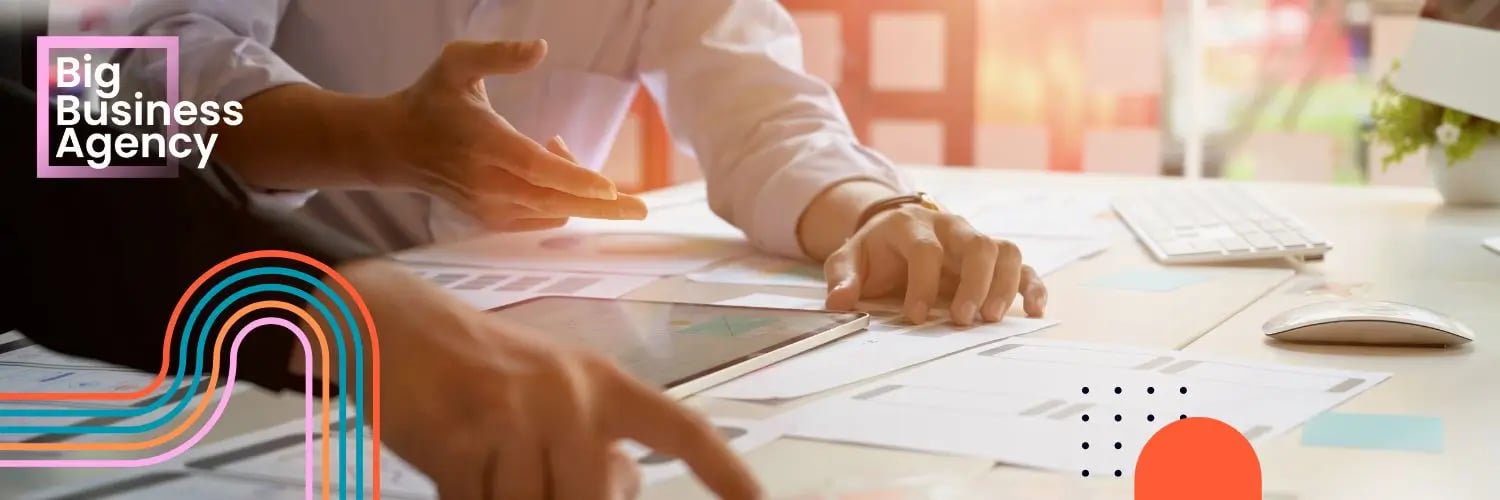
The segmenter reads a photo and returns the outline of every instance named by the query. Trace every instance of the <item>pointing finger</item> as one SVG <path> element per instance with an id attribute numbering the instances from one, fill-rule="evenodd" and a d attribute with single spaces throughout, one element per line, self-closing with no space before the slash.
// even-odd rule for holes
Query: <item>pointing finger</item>
<path id="1" fill-rule="evenodd" d="M 656 451 L 680 458 L 705 485 L 719 497 L 727 500 L 758 499 L 761 495 L 760 489 L 748 470 L 728 446 L 714 427 L 702 418 L 679 405 L 658 391 L 626 376 L 615 378 L 619 388 L 609 393 L 626 399 L 612 406 L 621 409 L 623 415 L 605 420 L 615 437 L 632 439 Z"/>

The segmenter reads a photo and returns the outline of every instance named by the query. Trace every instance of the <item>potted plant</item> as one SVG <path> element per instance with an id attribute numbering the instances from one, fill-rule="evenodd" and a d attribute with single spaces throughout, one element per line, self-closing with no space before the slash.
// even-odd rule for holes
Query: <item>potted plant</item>
<path id="1" fill-rule="evenodd" d="M 1371 140 L 1390 146 L 1390 152 L 1381 158 L 1383 169 L 1423 149 L 1428 150 L 1428 163 L 1436 187 L 1449 205 L 1500 205 L 1500 123 L 1478 117 L 1404 94 L 1391 85 L 1388 74 L 1379 83 L 1372 108 L 1373 128 Z M 1390 73 L 1400 68 L 1397 61 Z"/>

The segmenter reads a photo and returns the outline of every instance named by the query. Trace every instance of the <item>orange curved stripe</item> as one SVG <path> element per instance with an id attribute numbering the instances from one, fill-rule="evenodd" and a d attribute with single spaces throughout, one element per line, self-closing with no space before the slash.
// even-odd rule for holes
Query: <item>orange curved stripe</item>
<path id="1" fill-rule="evenodd" d="M 320 326 L 306 311 L 285 302 L 277 301 L 261 301 L 249 305 L 235 312 L 221 328 L 215 343 L 212 367 L 207 392 L 187 419 L 169 432 L 146 441 L 133 442 L 77 443 L 0 443 L 0 451 L 127 451 L 144 449 L 160 445 L 176 438 L 192 426 L 209 405 L 218 383 L 220 353 L 223 342 L 234 325 L 247 314 L 260 309 L 273 308 L 286 310 L 295 314 L 313 331 L 319 342 L 320 350 L 327 360 L 327 340 Z M 330 426 L 328 415 L 330 385 L 329 380 L 328 363 L 322 363 L 323 411 L 322 425 L 324 446 L 323 457 L 325 474 L 329 470 L 328 437 Z"/>
<path id="2" fill-rule="evenodd" d="M 281 258 L 300 262 L 314 267 L 335 280 L 350 296 L 357 306 L 368 331 L 371 353 L 371 417 L 372 437 L 377 446 L 373 459 L 373 498 L 379 500 L 381 488 L 381 463 L 378 445 L 381 441 L 380 355 L 378 338 L 373 318 L 363 298 L 347 279 L 331 267 L 317 260 L 299 253 L 281 250 L 260 250 L 243 253 L 223 261 L 199 276 L 179 299 L 169 320 L 162 348 L 162 365 L 153 381 L 139 390 L 126 393 L 102 392 L 52 393 L 0 393 L 0 401 L 15 400 L 119 400 L 138 399 L 151 395 L 164 381 L 169 369 L 172 341 L 180 315 L 188 300 L 210 277 L 233 265 L 257 258 Z M 216 344 L 212 375 L 206 395 L 184 424 L 173 430 L 170 435 L 151 440 L 145 446 L 135 446 L 140 443 L 0 443 L 0 451 L 42 450 L 129 450 L 155 446 L 179 434 L 202 414 L 216 386 L 218 370 L 219 346 L 226 335 L 229 322 L 221 332 Z M 324 499 L 328 497 L 328 431 L 329 382 L 328 365 L 325 361 L 323 365 L 323 426 Z M 299 308 L 289 309 L 311 327 L 318 339 L 321 351 L 327 361 L 327 340 L 317 322 L 312 320 L 307 313 Z"/>
<path id="3" fill-rule="evenodd" d="M 319 261 L 310 259 L 308 263 L 334 279 L 350 296 L 356 304 L 366 324 L 371 352 L 371 410 L 372 437 L 376 446 L 372 462 L 374 480 L 372 493 L 375 500 L 380 500 L 381 484 L 380 478 L 381 466 L 379 447 L 381 442 L 380 369 L 380 354 L 378 337 L 374 320 L 360 293 L 337 271 Z"/>
<path id="4" fill-rule="evenodd" d="M 282 258 L 294 260 L 324 269 L 328 267 L 302 254 L 277 250 L 262 250 L 243 253 L 219 263 L 198 277 L 180 298 L 171 315 L 163 342 L 162 355 L 162 365 L 152 382 L 137 391 L 129 392 L 64 392 L 18 393 L 0 392 L 0 401 L 15 401 L 58 400 L 71 401 L 128 400 L 149 397 L 164 381 L 168 372 L 171 355 L 171 346 L 180 315 L 190 297 L 211 277 L 233 265 L 256 258 Z M 340 279 L 341 283 L 348 287 L 346 282 Z"/>

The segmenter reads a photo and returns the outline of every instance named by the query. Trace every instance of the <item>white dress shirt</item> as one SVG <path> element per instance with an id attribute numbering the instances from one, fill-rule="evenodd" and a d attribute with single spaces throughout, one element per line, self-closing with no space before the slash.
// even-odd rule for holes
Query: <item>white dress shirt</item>
<path id="1" fill-rule="evenodd" d="M 831 87 L 803 71 L 800 36 L 790 16 L 775 0 L 149 0 L 138 3 L 131 19 L 135 34 L 180 36 L 179 91 L 184 100 L 243 100 L 272 86 L 304 82 L 330 90 L 363 95 L 385 95 L 409 86 L 434 60 L 446 42 L 457 39 L 496 40 L 547 39 L 550 51 L 539 67 L 523 74 L 487 78 L 486 83 L 494 108 L 521 132 L 539 142 L 561 135 L 584 165 L 600 168 L 639 85 L 643 83 L 662 108 L 669 131 L 703 165 L 711 208 L 768 252 L 802 257 L 795 229 L 801 213 L 818 193 L 834 183 L 855 178 L 873 179 L 904 190 L 904 181 L 886 159 L 858 143 Z M 387 250 L 468 235 L 472 227 L 455 209 L 435 199 L 403 193 L 322 192 L 311 203 L 327 198 L 319 215 Z M 159 51 L 145 51 L 129 56 L 125 73 L 148 79 L 163 74 Z"/>

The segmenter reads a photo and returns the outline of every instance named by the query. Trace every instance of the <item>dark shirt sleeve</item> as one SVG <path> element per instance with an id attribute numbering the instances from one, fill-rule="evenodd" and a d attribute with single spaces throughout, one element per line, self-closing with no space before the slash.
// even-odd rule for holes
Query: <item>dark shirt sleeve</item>
<path id="1" fill-rule="evenodd" d="M 294 216 L 259 213 L 249 208 L 230 178 L 195 169 L 197 161 L 184 161 L 179 177 L 172 179 L 36 179 L 35 135 L 24 132 L 28 127 L 8 127 L 3 153 L 5 177 L 0 182 L 0 275 L 7 276 L 0 327 L 14 327 L 36 343 L 54 350 L 154 372 L 161 368 L 163 334 L 178 299 L 200 275 L 222 261 L 247 251 L 275 249 L 298 252 L 332 266 L 373 255 L 372 251 L 332 230 Z M 241 347 L 238 378 L 272 390 L 300 389 L 300 384 L 287 370 L 295 338 L 284 333 L 249 336 Z M 36 100 L 31 91 L 1 79 L 0 115 L 12 122 L 35 114 Z M 185 360 L 168 359 L 173 367 Z"/>

